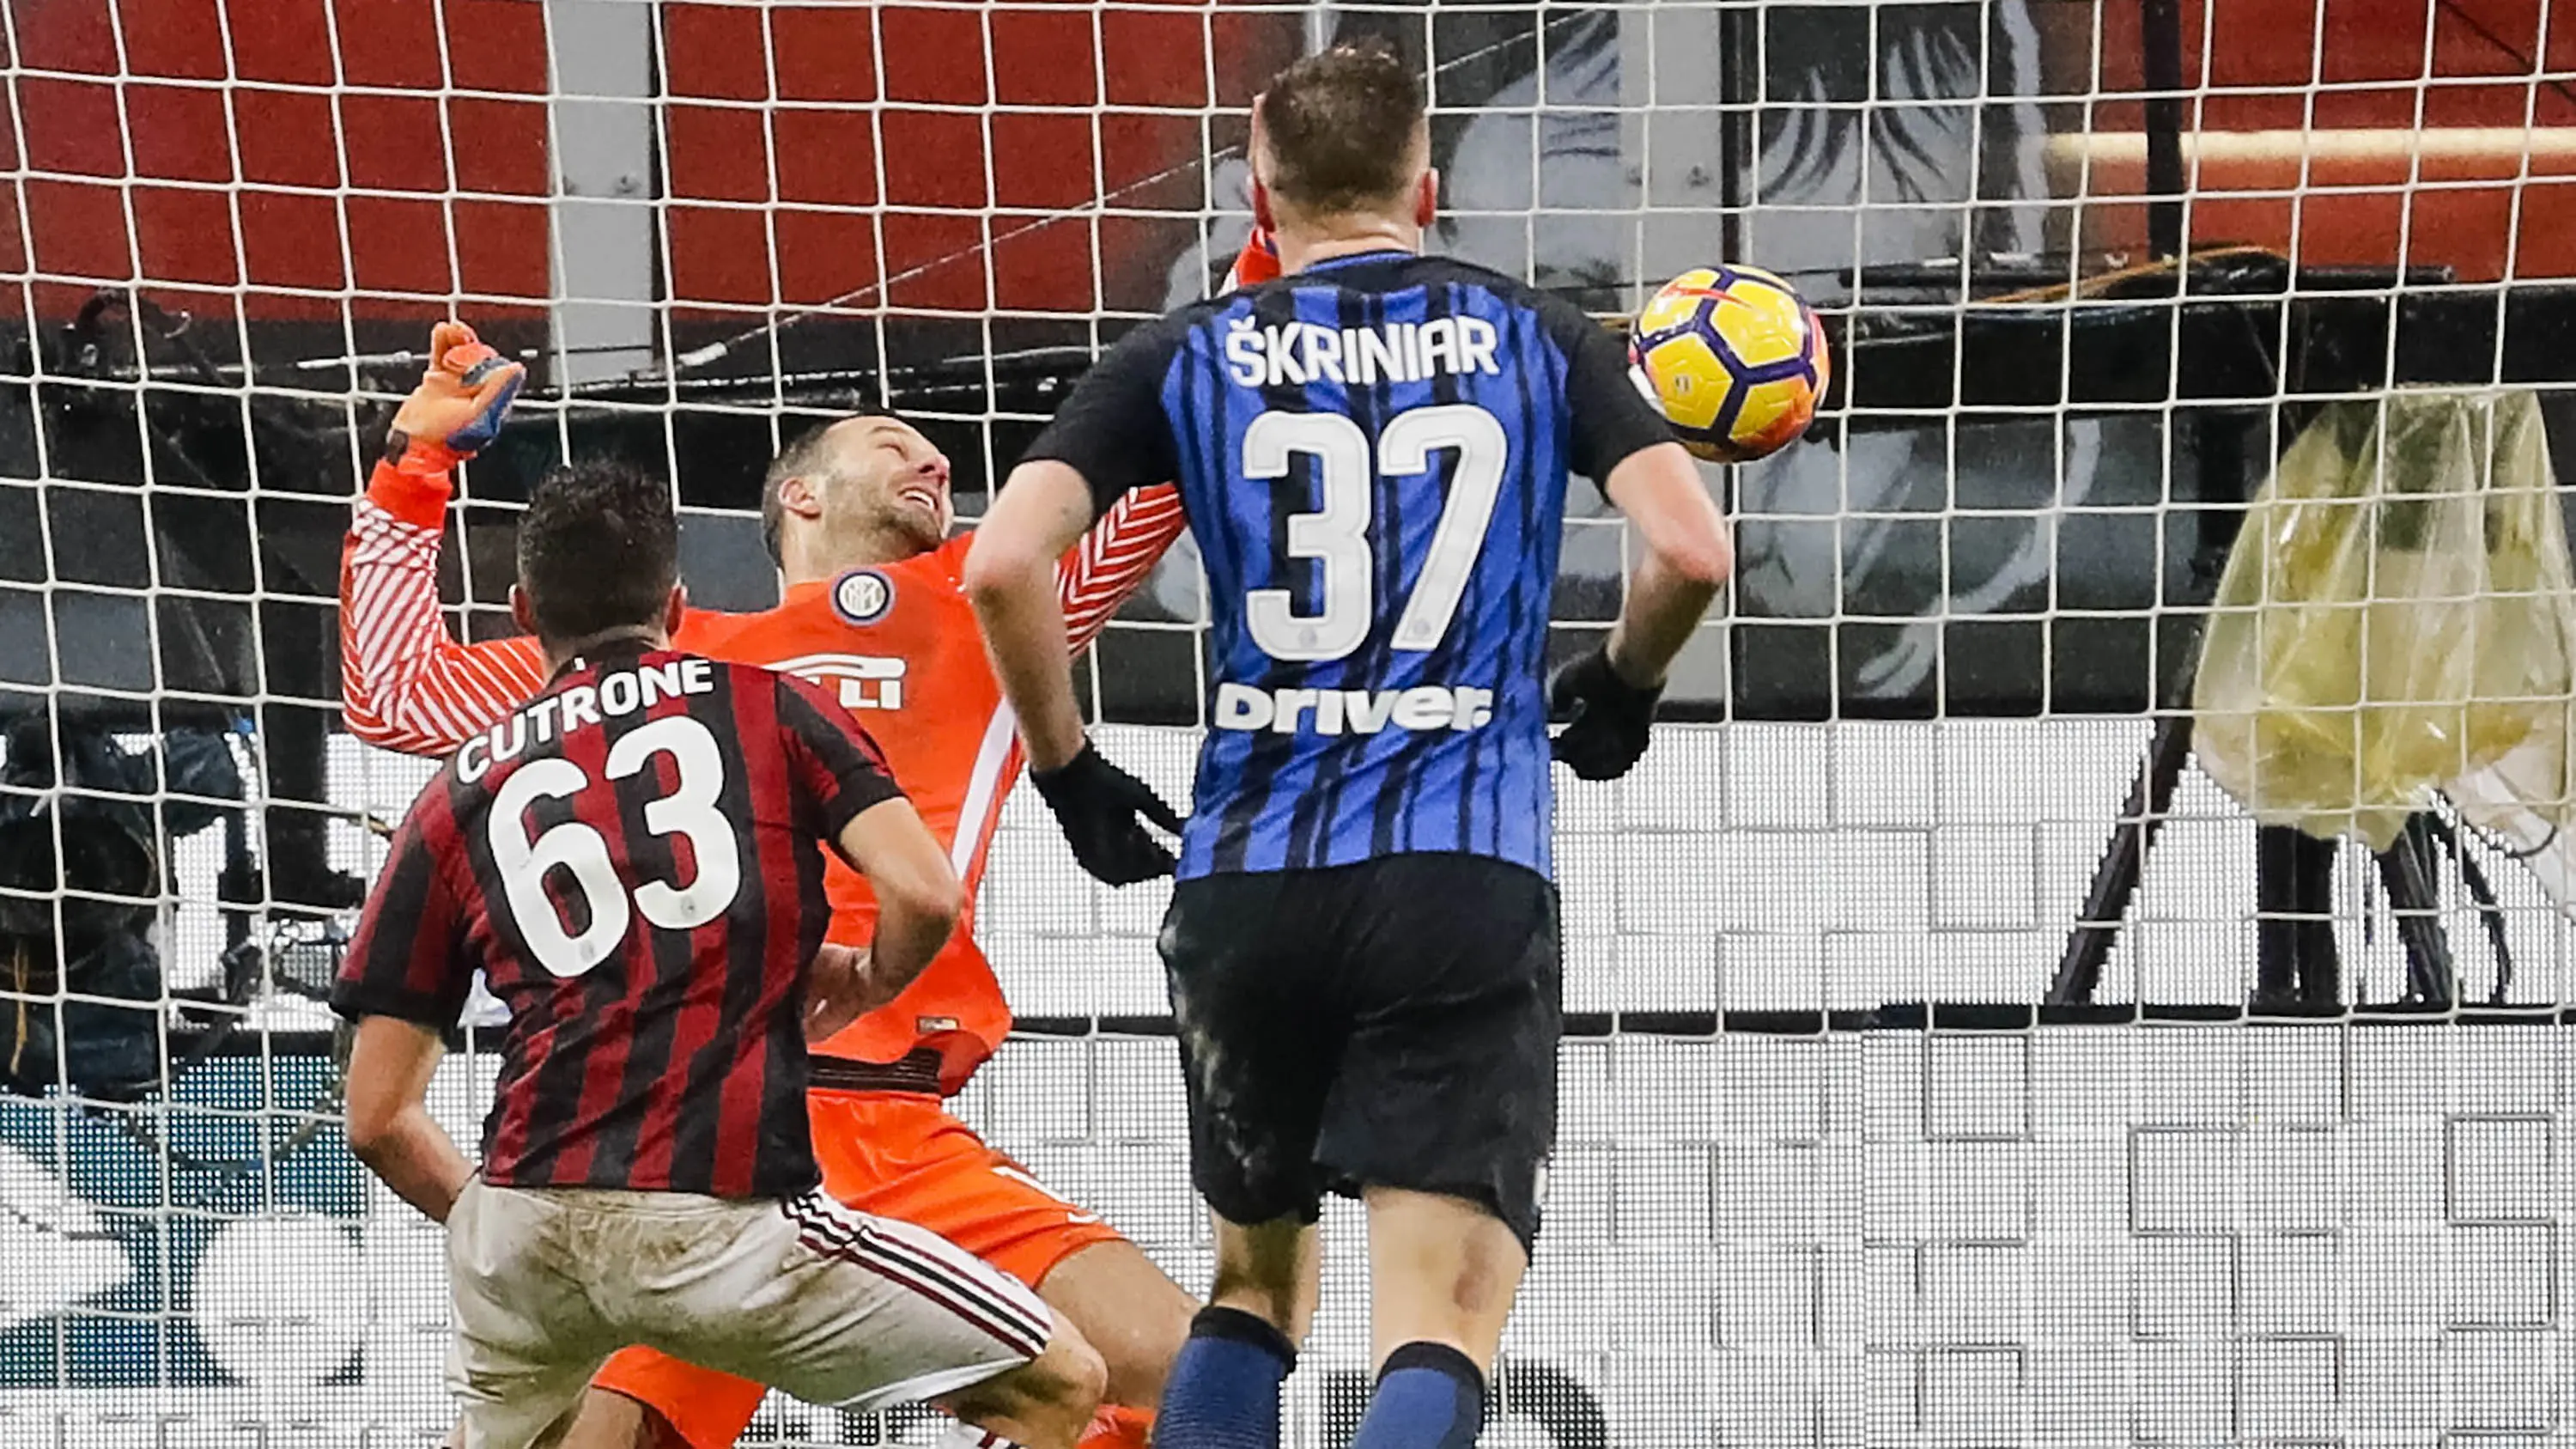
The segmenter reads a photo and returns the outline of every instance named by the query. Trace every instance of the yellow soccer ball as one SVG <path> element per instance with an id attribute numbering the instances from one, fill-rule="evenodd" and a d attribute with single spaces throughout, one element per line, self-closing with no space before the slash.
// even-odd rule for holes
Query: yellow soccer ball
<path id="1" fill-rule="evenodd" d="M 1773 453 L 1806 432 L 1831 379 L 1830 358 L 1819 320 L 1791 285 L 1776 275 L 1746 265 L 1687 270 L 1663 286 L 1635 319 L 1629 352 L 1642 380 L 1687 448 L 1711 462 L 1745 462 Z"/>

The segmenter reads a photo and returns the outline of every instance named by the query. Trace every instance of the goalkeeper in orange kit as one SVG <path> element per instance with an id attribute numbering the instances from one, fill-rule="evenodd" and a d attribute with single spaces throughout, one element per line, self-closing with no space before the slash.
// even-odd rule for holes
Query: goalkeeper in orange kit
<path id="1" fill-rule="evenodd" d="M 972 935 L 972 901 L 1002 800 L 1023 766 L 1018 741 L 958 582 L 967 535 L 953 537 L 948 461 L 920 433 L 890 415 L 842 418 L 790 442 L 768 468 L 763 530 L 786 585 L 780 605 L 752 615 L 690 610 L 673 642 L 684 649 L 794 672 L 832 688 L 866 725 L 969 887 L 968 911 L 951 943 L 905 994 L 816 1045 L 810 1113 L 825 1189 L 852 1206 L 929 1228 L 1031 1286 L 1096 1349 L 1106 1367 L 1106 1395 L 1084 1449 L 1142 1449 L 1166 1371 L 1198 1305 L 1113 1228 L 1046 1189 L 942 1106 L 1008 1035 L 1011 1014 Z M 345 712 L 353 735 L 412 753 L 443 753 L 494 724 L 545 682 L 532 638 L 460 645 L 440 621 L 434 573 L 453 464 L 490 440 L 520 377 L 460 324 L 439 326 L 429 373 L 403 409 L 350 528 L 341 588 Z M 566 1443 L 572 1449 L 729 1445 L 749 1422 L 765 1390 L 642 1350 L 629 1350 L 603 1370 Z M 1102 519 L 1059 565 L 1059 591 L 1076 648 L 1095 636 L 1185 526 L 1177 496 L 1169 487 L 1138 492 Z M 832 942 L 865 945 L 875 908 L 855 873 L 831 869 Z M 1126 778 L 1096 755 L 1078 764 L 1091 788 Z M 1134 880 L 1169 873 L 1167 856 L 1124 862 Z M 1267 259 L 1256 242 L 1239 263 L 1249 277 Z"/>

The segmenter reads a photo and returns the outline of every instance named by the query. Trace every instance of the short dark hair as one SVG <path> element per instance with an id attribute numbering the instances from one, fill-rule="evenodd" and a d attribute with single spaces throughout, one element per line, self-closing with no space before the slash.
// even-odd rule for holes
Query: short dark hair
<path id="1" fill-rule="evenodd" d="M 528 594 L 538 637 L 549 643 L 577 640 L 620 628 L 658 624 L 678 575 L 678 530 L 669 484 L 622 460 L 587 460 L 559 466 L 540 479 L 519 522 L 515 551 L 519 582 Z"/>
<path id="2" fill-rule="evenodd" d="M 788 478 L 810 474 L 823 463 L 829 434 L 843 422 L 876 417 L 900 419 L 892 410 L 868 406 L 822 421 L 789 439 L 765 470 L 761 500 L 761 523 L 763 543 L 774 564 L 784 565 L 780 540 L 784 515 L 779 489 Z"/>
<path id="3" fill-rule="evenodd" d="M 1398 199 L 1412 177 L 1413 139 L 1427 112 L 1423 90 L 1409 67 L 1382 41 L 1372 39 L 1333 47 L 1291 64 L 1272 81 L 1260 100 L 1261 131 L 1274 164 L 1269 187 L 1302 214 L 1324 216 L 1360 211 Z"/>

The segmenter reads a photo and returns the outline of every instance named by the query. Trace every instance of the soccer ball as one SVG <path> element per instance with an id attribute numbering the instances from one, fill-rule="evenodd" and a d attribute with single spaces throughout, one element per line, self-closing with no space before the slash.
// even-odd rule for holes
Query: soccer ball
<path id="1" fill-rule="evenodd" d="M 1643 389 L 1657 402 L 1688 450 L 1709 461 L 1745 463 L 1776 451 L 1805 432 L 1830 381 L 1830 358 L 1817 317 L 1788 283 L 1773 274 L 1743 265 L 1688 270 L 1665 284 L 1637 316 L 1629 349 Z"/>

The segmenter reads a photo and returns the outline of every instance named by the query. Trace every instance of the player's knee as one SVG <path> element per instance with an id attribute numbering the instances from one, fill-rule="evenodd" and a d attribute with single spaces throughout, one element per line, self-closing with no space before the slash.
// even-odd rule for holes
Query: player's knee
<path id="1" fill-rule="evenodd" d="M 1179 1287 L 1130 1242 L 1115 1240 L 1084 1247 L 1053 1266 L 1038 1285 L 1042 1296 L 1084 1334 L 1104 1359 L 1109 1377 L 1103 1404 L 1150 1410 L 1159 1405 L 1171 1364 L 1189 1337 L 1192 1317 L 1202 1305 Z"/>
<path id="2" fill-rule="evenodd" d="M 1150 1411 L 1159 1405 L 1173 1362 L 1188 1339 L 1195 1303 L 1174 1312 L 1148 1311 L 1122 1321 L 1104 1343 L 1096 1345 L 1104 1370 L 1101 1404 Z"/>
<path id="3" fill-rule="evenodd" d="M 1022 1425 L 1082 1425 L 1094 1414 L 1107 1386 L 1107 1367 L 1100 1353 L 1069 1323 L 1059 1318 L 1041 1356 L 1018 1368 L 950 1397 L 940 1405 L 961 1420 L 978 1424 L 1001 1422 Z"/>
<path id="4" fill-rule="evenodd" d="M 1030 1366 L 1042 1381 L 1039 1391 L 1049 1405 L 1087 1420 L 1095 1412 L 1107 1389 L 1108 1371 L 1104 1357 L 1071 1323 L 1060 1323 L 1044 1354 Z"/>

